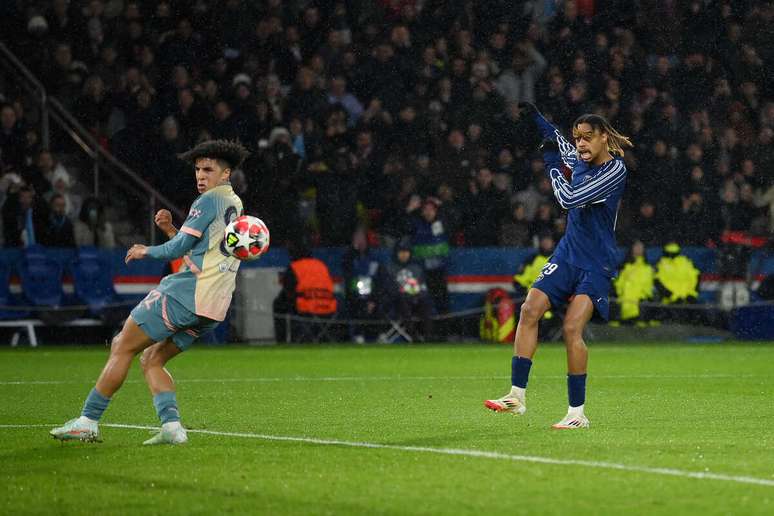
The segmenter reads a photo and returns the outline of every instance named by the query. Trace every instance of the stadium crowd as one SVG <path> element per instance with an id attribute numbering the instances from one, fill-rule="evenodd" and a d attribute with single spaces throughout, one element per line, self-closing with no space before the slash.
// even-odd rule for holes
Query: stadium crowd
<path id="1" fill-rule="evenodd" d="M 675 238 L 687 246 L 717 242 L 723 230 L 770 236 L 774 225 L 774 5 L 771 1 L 486 0 L 193 0 L 88 0 L 10 1 L 0 6 L 0 28 L 4 41 L 43 83 L 112 152 L 185 210 L 195 196 L 186 167 L 175 155 L 206 138 L 240 139 L 253 154 L 232 180 L 248 211 L 267 221 L 276 245 L 308 235 L 319 245 L 346 246 L 359 224 L 368 227 L 370 241 L 388 245 L 411 233 L 423 232 L 423 245 L 435 245 L 440 230 L 448 244 L 464 246 L 535 246 L 543 235 L 561 237 L 565 222 L 535 150 L 538 142 L 521 121 L 518 102 L 530 101 L 566 130 L 578 114 L 597 111 L 636 143 L 625 157 L 630 174 L 619 221 L 619 239 L 622 246 L 638 240 L 651 247 Z M 1 84 L 0 133 L 4 245 L 20 245 L 26 228 L 39 227 L 37 240 L 50 245 L 115 244 L 99 204 L 56 158 L 68 149 L 54 138 L 52 153 L 42 150 L 34 103 L 7 78 Z"/>

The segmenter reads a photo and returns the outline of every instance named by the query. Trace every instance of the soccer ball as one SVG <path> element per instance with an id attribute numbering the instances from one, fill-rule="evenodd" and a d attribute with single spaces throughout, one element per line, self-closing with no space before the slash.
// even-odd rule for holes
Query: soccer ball
<path id="1" fill-rule="evenodd" d="M 256 217 L 248 215 L 242 215 L 231 222 L 225 229 L 223 246 L 227 253 L 240 260 L 247 261 L 253 260 L 258 258 L 268 250 L 270 242 L 270 235 L 269 230 L 265 223 L 260 219 Z"/>

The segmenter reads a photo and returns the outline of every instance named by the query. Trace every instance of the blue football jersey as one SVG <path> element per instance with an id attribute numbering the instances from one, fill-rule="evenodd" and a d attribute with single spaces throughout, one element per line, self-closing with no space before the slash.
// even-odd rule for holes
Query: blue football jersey
<path id="1" fill-rule="evenodd" d="M 568 210 L 567 231 L 556 248 L 554 256 L 583 270 L 600 272 L 611 278 L 616 276 L 618 260 L 616 240 L 614 234 L 620 202 L 625 188 L 627 169 L 622 159 L 618 157 L 597 166 L 591 166 L 580 159 L 574 146 L 562 136 L 560 132 L 541 116 L 535 115 L 544 137 L 556 140 L 560 152 L 545 152 L 544 157 L 546 170 L 550 177 L 554 195 L 561 207 Z M 570 180 L 566 179 L 562 172 L 562 163 L 573 171 Z"/>

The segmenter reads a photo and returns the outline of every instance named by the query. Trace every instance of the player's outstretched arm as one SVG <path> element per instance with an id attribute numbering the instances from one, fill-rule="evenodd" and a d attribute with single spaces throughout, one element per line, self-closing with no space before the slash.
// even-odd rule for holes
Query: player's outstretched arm
<path id="1" fill-rule="evenodd" d="M 550 177 L 555 198 L 563 208 L 570 209 L 579 207 L 603 200 L 618 188 L 620 188 L 626 177 L 626 168 L 621 160 L 611 160 L 599 169 L 590 180 L 574 186 L 564 178 L 557 159 L 553 164 L 546 163 L 546 167 Z"/>
<path id="2" fill-rule="evenodd" d="M 165 260 L 171 260 L 179 258 L 186 254 L 194 245 L 198 239 L 197 237 L 185 232 L 179 232 L 171 239 L 163 244 L 155 246 L 146 246 L 139 244 L 133 245 L 128 251 L 125 260 L 125 264 L 133 260 L 138 260 L 147 257 Z"/>

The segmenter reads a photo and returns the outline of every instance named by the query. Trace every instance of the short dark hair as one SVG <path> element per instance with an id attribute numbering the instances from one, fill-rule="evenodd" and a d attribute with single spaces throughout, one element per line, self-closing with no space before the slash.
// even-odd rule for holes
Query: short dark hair
<path id="1" fill-rule="evenodd" d="M 213 159 L 224 163 L 226 168 L 234 169 L 240 166 L 249 155 L 249 151 L 238 141 L 222 140 L 210 140 L 202 142 L 186 152 L 178 155 L 178 158 L 191 164 L 195 165 L 196 161 L 203 158 Z"/>

